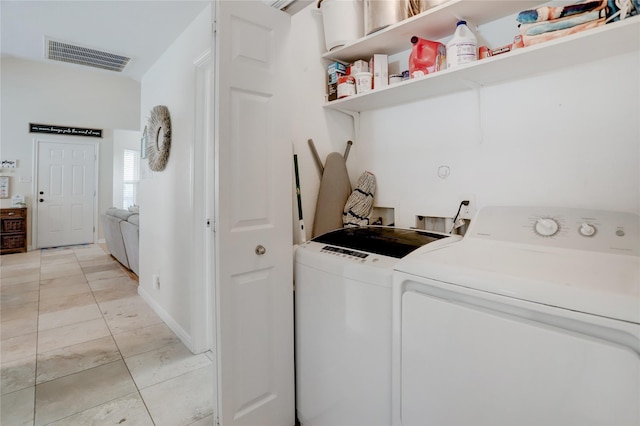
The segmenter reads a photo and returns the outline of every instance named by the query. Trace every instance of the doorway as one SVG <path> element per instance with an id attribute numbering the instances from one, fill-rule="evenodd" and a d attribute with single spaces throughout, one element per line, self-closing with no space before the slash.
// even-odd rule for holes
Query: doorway
<path id="1" fill-rule="evenodd" d="M 36 174 L 34 206 L 35 248 L 44 248 L 91 243 L 95 242 L 97 190 L 97 143 L 91 142 L 35 140 Z"/>
<path id="2" fill-rule="evenodd" d="M 194 246 L 199 248 L 193 257 L 194 285 L 192 296 L 191 323 L 192 331 L 192 345 L 191 349 L 195 354 L 214 349 L 214 283 L 215 279 L 214 262 L 214 225 L 213 221 L 215 193 L 215 163 L 211 116 L 212 116 L 213 64 L 210 48 L 194 60 L 196 76 L 195 136 L 194 148 L 192 152 L 193 174 L 194 241 Z"/>

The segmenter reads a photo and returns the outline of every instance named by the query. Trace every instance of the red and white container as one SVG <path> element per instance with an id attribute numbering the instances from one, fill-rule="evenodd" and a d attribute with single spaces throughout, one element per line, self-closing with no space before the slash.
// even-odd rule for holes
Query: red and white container
<path id="1" fill-rule="evenodd" d="M 356 94 L 356 82 L 354 77 L 350 75 L 346 76 L 342 76 L 338 77 L 337 95 L 338 99 L 339 99 L 354 95 Z"/>

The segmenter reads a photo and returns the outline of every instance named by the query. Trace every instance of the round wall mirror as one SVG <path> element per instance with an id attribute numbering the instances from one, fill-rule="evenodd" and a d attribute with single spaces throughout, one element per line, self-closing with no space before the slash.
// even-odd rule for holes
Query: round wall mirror
<path id="1" fill-rule="evenodd" d="M 167 107 L 163 105 L 157 105 L 152 109 L 148 123 L 147 135 L 148 139 L 146 148 L 146 152 L 148 159 L 149 168 L 154 171 L 160 171 L 164 170 L 167 164 L 169 156 L 171 141 L 171 121 L 169 111 Z"/>

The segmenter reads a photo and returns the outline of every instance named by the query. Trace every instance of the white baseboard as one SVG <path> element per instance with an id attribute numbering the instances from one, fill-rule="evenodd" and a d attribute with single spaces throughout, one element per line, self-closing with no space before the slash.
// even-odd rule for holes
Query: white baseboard
<path id="1" fill-rule="evenodd" d="M 98 239 L 98 244 L 105 244 L 106 242 L 107 241 L 103 238 L 104 239 Z"/>
<path id="2" fill-rule="evenodd" d="M 179 326 L 177 322 L 158 304 L 142 286 L 138 286 L 138 293 L 152 309 L 179 338 L 189 350 L 193 352 L 191 337 L 183 328 Z"/>

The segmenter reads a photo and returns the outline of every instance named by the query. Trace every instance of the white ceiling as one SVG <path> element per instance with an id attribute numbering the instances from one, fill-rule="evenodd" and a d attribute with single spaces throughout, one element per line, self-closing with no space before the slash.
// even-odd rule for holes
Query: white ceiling
<path id="1" fill-rule="evenodd" d="M 206 6 L 210 1 L 196 0 L 159 1 L 149 0 L 106 0 L 58 1 L 0 0 L 0 53 L 4 56 L 12 56 L 37 61 L 45 61 L 45 38 L 50 38 L 99 50 L 103 50 L 133 58 L 123 72 L 117 74 L 139 80 L 150 67 Z M 55 62 L 69 66 L 80 67 L 98 72 L 111 72 L 83 66 Z M 299 1 L 308 4 L 309 0 Z"/>

